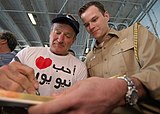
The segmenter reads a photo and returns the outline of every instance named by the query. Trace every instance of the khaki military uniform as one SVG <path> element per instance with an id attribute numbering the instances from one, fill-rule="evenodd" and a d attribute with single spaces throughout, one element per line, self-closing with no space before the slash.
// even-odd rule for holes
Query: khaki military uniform
<path id="1" fill-rule="evenodd" d="M 111 77 L 115 75 L 122 75 L 127 74 L 125 75 L 130 76 L 138 78 L 142 83 L 146 89 L 148 93 L 148 97 L 144 100 L 143 101 L 139 101 L 137 106 L 133 107 L 128 107 L 118 108 L 118 113 L 114 110 L 115 114 L 132 114 L 138 114 L 138 112 L 141 114 L 159 114 L 160 112 L 160 41 L 150 32 L 144 27 L 142 25 L 138 25 L 138 41 L 137 54 L 139 58 L 140 64 L 138 64 L 138 60 L 136 58 L 134 48 L 135 44 L 134 39 L 134 31 L 133 26 L 129 27 L 128 28 L 121 31 L 116 31 L 112 29 L 110 31 L 108 35 L 111 37 L 109 41 L 105 41 L 97 46 L 94 47 L 92 51 L 90 51 L 86 58 L 86 63 L 88 70 L 90 76 L 95 76 L 107 78 Z"/>

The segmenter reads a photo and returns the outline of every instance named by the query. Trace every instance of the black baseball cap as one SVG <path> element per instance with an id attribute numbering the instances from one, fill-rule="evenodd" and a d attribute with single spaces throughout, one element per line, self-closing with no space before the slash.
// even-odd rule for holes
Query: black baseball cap
<path id="1" fill-rule="evenodd" d="M 52 23 L 63 22 L 71 26 L 77 35 L 79 32 L 79 22 L 76 20 L 75 19 L 72 15 L 68 14 L 59 14 L 56 16 L 57 17 L 53 19 L 52 22 Z"/>

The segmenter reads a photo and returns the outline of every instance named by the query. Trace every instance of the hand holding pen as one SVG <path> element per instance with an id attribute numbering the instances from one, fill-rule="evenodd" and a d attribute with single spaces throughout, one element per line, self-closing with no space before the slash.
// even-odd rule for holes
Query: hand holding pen
<path id="1" fill-rule="evenodd" d="M 31 94 L 35 94 L 36 88 L 40 87 L 39 86 L 39 84 L 35 77 L 34 71 L 33 68 L 32 68 L 28 66 L 15 61 L 12 61 L 12 62 L 8 64 L 1 67 L 0 68 L 0 89 L 8 90 L 11 91 L 20 92 L 24 92 L 24 89 L 27 93 Z"/>
<path id="2" fill-rule="evenodd" d="M 37 89 L 39 86 L 38 80 L 37 82 L 34 72 L 34 69 L 26 65 L 20 63 L 19 59 L 16 56 L 15 60 L 10 63 L 6 65 L 4 65 L 1 67 L 0 68 L 0 89 L 11 91 L 20 92 L 24 92 L 24 89 L 27 93 L 31 94 L 35 94 L 39 95 L 39 92 L 37 92 Z M 17 61 L 19 62 L 16 62 Z"/>
<path id="3" fill-rule="evenodd" d="M 17 56 L 15 56 L 14 60 L 20 63 L 21 63 L 21 62 Z M 36 95 L 40 95 L 40 92 L 38 91 L 38 87 L 36 87 L 36 92 L 35 93 Z M 35 81 L 35 77 L 34 75 L 34 79 Z M 31 82 L 33 81 L 31 80 L 30 80 Z M 32 77 L 32 79 L 33 79 L 33 78 Z"/>

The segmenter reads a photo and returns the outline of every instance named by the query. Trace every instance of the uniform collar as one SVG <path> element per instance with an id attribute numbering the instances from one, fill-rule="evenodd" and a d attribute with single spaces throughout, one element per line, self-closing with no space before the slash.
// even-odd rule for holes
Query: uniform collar
<path id="1" fill-rule="evenodd" d="M 105 40 L 101 43 L 99 45 L 97 41 L 96 40 L 94 47 L 94 48 L 99 49 L 101 49 L 103 47 L 104 43 L 110 39 L 115 36 L 116 36 L 118 39 L 120 35 L 119 32 L 111 28 L 107 36 L 106 40 Z"/>

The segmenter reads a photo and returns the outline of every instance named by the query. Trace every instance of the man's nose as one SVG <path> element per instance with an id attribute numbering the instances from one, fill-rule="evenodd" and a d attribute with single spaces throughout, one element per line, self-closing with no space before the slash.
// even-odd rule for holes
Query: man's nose
<path id="1" fill-rule="evenodd" d="M 58 42 L 60 43 L 64 41 L 64 35 L 62 34 L 58 36 Z"/>
<path id="2" fill-rule="evenodd" d="M 90 23 L 89 26 L 89 30 L 93 30 L 95 27 L 96 26 L 92 23 Z"/>

